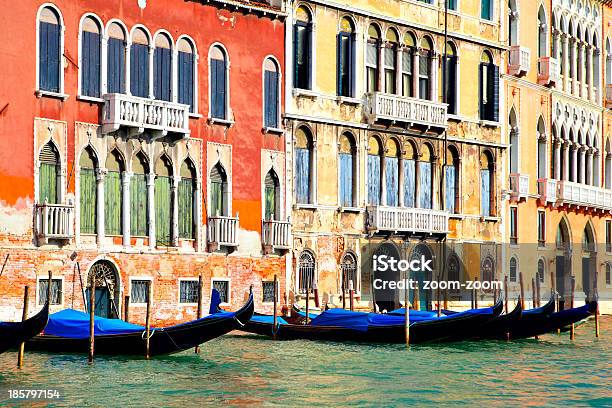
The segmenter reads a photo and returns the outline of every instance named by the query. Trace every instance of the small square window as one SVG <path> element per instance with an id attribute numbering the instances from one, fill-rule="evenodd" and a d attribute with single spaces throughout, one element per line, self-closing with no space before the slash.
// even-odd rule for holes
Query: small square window
<path id="1" fill-rule="evenodd" d="M 213 280 L 212 283 L 213 288 L 217 290 L 219 292 L 220 296 L 221 303 L 229 303 L 229 281 L 225 280 Z"/>
<path id="2" fill-rule="evenodd" d="M 263 302 L 274 302 L 274 282 L 272 281 L 266 281 L 262 283 L 263 289 Z"/>
<path id="3" fill-rule="evenodd" d="M 151 282 L 148 280 L 131 280 L 131 297 L 130 302 L 135 304 L 139 304 L 148 303 L 149 293 L 149 289 Z"/>
<path id="4" fill-rule="evenodd" d="M 511 227 L 510 236 L 510 243 L 515 246 L 518 242 L 518 208 L 516 207 L 511 207 L 510 210 L 510 229 Z"/>
<path id="5" fill-rule="evenodd" d="M 60 305 L 62 302 L 62 279 L 52 279 L 51 294 L 51 305 Z M 47 301 L 48 279 L 40 279 L 38 283 L 38 305 L 45 305 Z"/>
<path id="6" fill-rule="evenodd" d="M 193 304 L 198 302 L 198 287 L 199 285 L 197 280 L 181 280 L 180 283 L 180 303 L 189 303 Z"/>
<path id="7" fill-rule="evenodd" d="M 545 212 L 543 211 L 538 211 L 538 246 L 541 247 L 545 247 L 546 235 L 546 223 Z"/>

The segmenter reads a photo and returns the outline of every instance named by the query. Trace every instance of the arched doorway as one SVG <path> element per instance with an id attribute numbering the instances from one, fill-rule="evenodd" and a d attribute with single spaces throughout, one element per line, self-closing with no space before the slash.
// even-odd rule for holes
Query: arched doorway
<path id="1" fill-rule="evenodd" d="M 424 289 L 425 281 L 431 281 L 432 275 L 432 270 L 434 270 L 433 253 L 430 247 L 427 244 L 421 243 L 414 248 L 410 257 L 410 261 L 416 260 L 433 261 L 428 264 L 431 270 L 428 269 L 421 266 L 416 271 L 412 270 L 410 276 L 412 280 L 418 282 L 419 300 L 419 310 L 431 310 L 431 289 Z M 410 301 L 413 305 L 415 309 L 414 300 L 414 289 L 410 293 Z"/>
<path id="2" fill-rule="evenodd" d="M 588 221 L 584 229 L 582 243 L 582 287 L 587 301 L 593 300 L 595 296 L 596 282 L 594 277 L 596 268 L 596 254 L 595 249 L 596 249 L 594 232 L 591 223 Z"/>
<path id="3" fill-rule="evenodd" d="M 571 289 L 571 284 L 570 280 L 571 272 L 571 254 L 569 228 L 565 220 L 561 220 L 557 229 L 556 243 L 555 276 L 556 290 L 559 296 L 559 309 L 563 310 L 566 302 L 569 298 Z"/>
<path id="4" fill-rule="evenodd" d="M 389 289 L 376 284 L 379 288 L 373 287 L 374 300 L 380 311 L 386 310 L 389 311 L 396 309 L 399 305 L 399 291 L 395 289 Z M 401 259 L 398 247 L 393 242 L 384 242 L 378 246 L 373 255 L 373 259 L 385 256 L 399 260 Z M 372 283 L 379 279 L 383 282 L 396 282 L 403 278 L 398 270 L 392 270 L 388 267 L 386 271 L 377 270 L 381 268 L 375 268 L 372 272 Z"/>
<path id="5" fill-rule="evenodd" d="M 120 307 L 119 303 L 120 295 L 120 283 L 118 274 L 114 265 L 110 261 L 102 260 L 94 263 L 90 269 L 87 281 L 86 300 L 89 308 L 91 281 L 93 274 L 95 281 L 95 315 L 107 318 L 119 318 L 119 313 Z"/>

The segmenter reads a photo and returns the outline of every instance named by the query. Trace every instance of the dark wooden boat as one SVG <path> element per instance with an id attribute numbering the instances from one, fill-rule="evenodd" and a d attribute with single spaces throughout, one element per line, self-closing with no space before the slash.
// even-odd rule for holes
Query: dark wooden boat
<path id="1" fill-rule="evenodd" d="M 192 348 L 239 328 L 251 319 L 254 311 L 254 304 L 252 293 L 245 305 L 234 313 L 221 313 L 217 315 L 212 315 L 193 321 L 169 327 L 151 329 L 150 342 L 150 355 L 155 356 L 176 353 Z M 95 354 L 112 355 L 137 355 L 144 356 L 146 347 L 145 335 L 143 331 L 126 334 L 96 335 L 95 340 Z M 89 338 L 74 338 L 46 335 L 35 336 L 27 344 L 28 348 L 32 350 L 55 352 L 66 352 L 87 353 L 89 349 Z"/>
<path id="2" fill-rule="evenodd" d="M 477 331 L 474 338 L 483 339 L 504 337 L 505 338 L 509 337 L 512 326 L 521 319 L 523 312 L 522 304 L 519 298 L 514 309 L 508 313 L 499 315 L 488 323 L 481 326 Z"/>
<path id="3" fill-rule="evenodd" d="M 0 322 L 0 354 L 10 349 L 18 346 L 23 342 L 41 333 L 47 324 L 49 313 L 49 306 L 47 303 L 36 315 L 22 322 Z"/>
<path id="4" fill-rule="evenodd" d="M 525 312 L 522 317 L 511 329 L 511 337 L 514 339 L 526 338 L 533 337 L 553 332 L 578 322 L 594 314 L 597 309 L 597 301 L 587 303 L 582 306 L 557 312 L 554 312 L 554 299 L 553 306 L 549 309 L 551 313 L 544 313 L 533 316 Z"/>
<path id="5" fill-rule="evenodd" d="M 309 325 L 291 323 L 291 318 L 287 319 L 287 324 L 280 324 L 275 328 L 269 316 L 265 316 L 268 321 L 252 320 L 240 330 L 250 333 L 273 337 L 280 340 L 306 339 L 311 340 L 322 340 L 342 342 L 393 343 L 405 343 L 405 329 L 403 324 L 397 324 L 368 326 L 367 330 L 360 330 L 339 326 L 324 326 L 308 324 Z M 459 313 L 455 316 L 450 316 L 429 320 L 410 323 L 410 343 L 414 344 L 423 343 L 456 341 L 471 338 L 479 328 L 499 316 L 503 308 L 503 304 L 500 302 L 490 309 L 490 313 Z"/>

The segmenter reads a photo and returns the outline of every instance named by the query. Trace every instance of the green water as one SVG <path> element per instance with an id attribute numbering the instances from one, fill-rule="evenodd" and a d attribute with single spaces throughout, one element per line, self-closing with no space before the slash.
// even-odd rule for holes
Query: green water
<path id="1" fill-rule="evenodd" d="M 16 405 L 16 401 L 7 399 L 7 388 L 58 388 L 62 394 L 62 400 L 51 402 L 38 402 L 38 406 L 140 406 L 184 407 L 210 405 L 253 406 L 269 405 L 292 406 L 364 406 L 447 405 L 497 406 L 536 405 L 559 406 L 573 405 L 612 406 L 612 317 L 602 318 L 602 337 L 595 340 L 592 321 L 578 327 L 576 340 L 572 343 L 566 334 L 545 336 L 540 339 L 511 342 L 470 342 L 448 345 L 413 346 L 409 349 L 401 345 L 361 345 L 299 341 L 277 342 L 254 336 L 231 335 L 206 343 L 200 355 L 188 352 L 149 361 L 98 357 L 91 367 L 83 355 L 26 354 L 26 367 L 21 370 L 15 368 L 16 354 L 11 352 L 0 355 L 0 405 Z"/>

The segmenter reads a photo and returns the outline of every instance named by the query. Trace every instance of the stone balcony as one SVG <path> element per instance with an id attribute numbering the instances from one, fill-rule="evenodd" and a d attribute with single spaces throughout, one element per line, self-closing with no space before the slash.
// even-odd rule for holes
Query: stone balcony
<path id="1" fill-rule="evenodd" d="M 266 254 L 272 253 L 276 250 L 289 250 L 291 247 L 291 223 L 288 221 L 268 220 L 264 220 L 262 224 L 262 243 Z"/>
<path id="2" fill-rule="evenodd" d="M 35 232 L 38 243 L 42 245 L 49 243 L 50 240 L 67 241 L 71 240 L 74 236 L 74 205 L 52 204 L 44 203 L 35 205 Z"/>
<path id="3" fill-rule="evenodd" d="M 560 83 L 560 68 L 559 61 L 552 57 L 540 57 L 538 61 L 538 84 L 548 86 L 548 85 L 552 86 L 556 84 Z"/>
<path id="4" fill-rule="evenodd" d="M 528 174 L 524 174 L 512 173 L 509 180 L 510 190 L 510 197 L 511 201 L 518 201 L 527 199 L 529 194 L 529 183 L 530 179 Z"/>
<path id="5" fill-rule="evenodd" d="M 224 247 L 232 249 L 238 247 L 238 237 L 237 235 L 239 223 L 239 218 L 238 215 L 236 217 L 220 216 L 216 216 L 208 217 L 207 228 L 208 250 L 213 252 Z"/>
<path id="6" fill-rule="evenodd" d="M 540 197 L 540 201 L 543 206 L 549 203 L 556 203 L 557 199 L 557 180 L 553 179 L 541 178 L 537 180 L 538 184 L 538 193 Z"/>
<path id="7" fill-rule="evenodd" d="M 422 234 L 444 234 L 448 233 L 449 213 L 444 211 L 418 208 L 390 207 L 386 206 L 367 206 L 367 230 L 371 233 L 399 233 Z"/>
<path id="8" fill-rule="evenodd" d="M 104 94 L 104 107 L 102 123 L 102 133 L 105 134 L 117 131 L 122 127 L 127 129 L 129 137 L 147 132 L 156 138 L 165 136 L 170 133 L 176 134 L 180 137 L 186 137 L 190 135 L 189 124 L 189 105 L 170 102 L 121 94 Z"/>
<path id="9" fill-rule="evenodd" d="M 572 205 L 574 206 L 591 208 L 606 211 L 612 211 L 612 190 L 568 181 L 558 181 L 559 188 L 558 191 L 558 204 Z"/>
<path id="10" fill-rule="evenodd" d="M 446 129 L 447 125 L 447 105 L 427 100 L 420 99 L 379 92 L 367 94 L 367 111 L 366 115 L 370 123 L 374 123 L 378 121 L 384 121 L 394 123 L 401 123 L 409 126 L 418 125 L 430 128 Z"/>
<path id="11" fill-rule="evenodd" d="M 510 46 L 509 55 L 508 73 L 511 75 L 521 76 L 526 75 L 530 71 L 531 63 L 531 52 L 530 48 L 520 45 Z"/>

